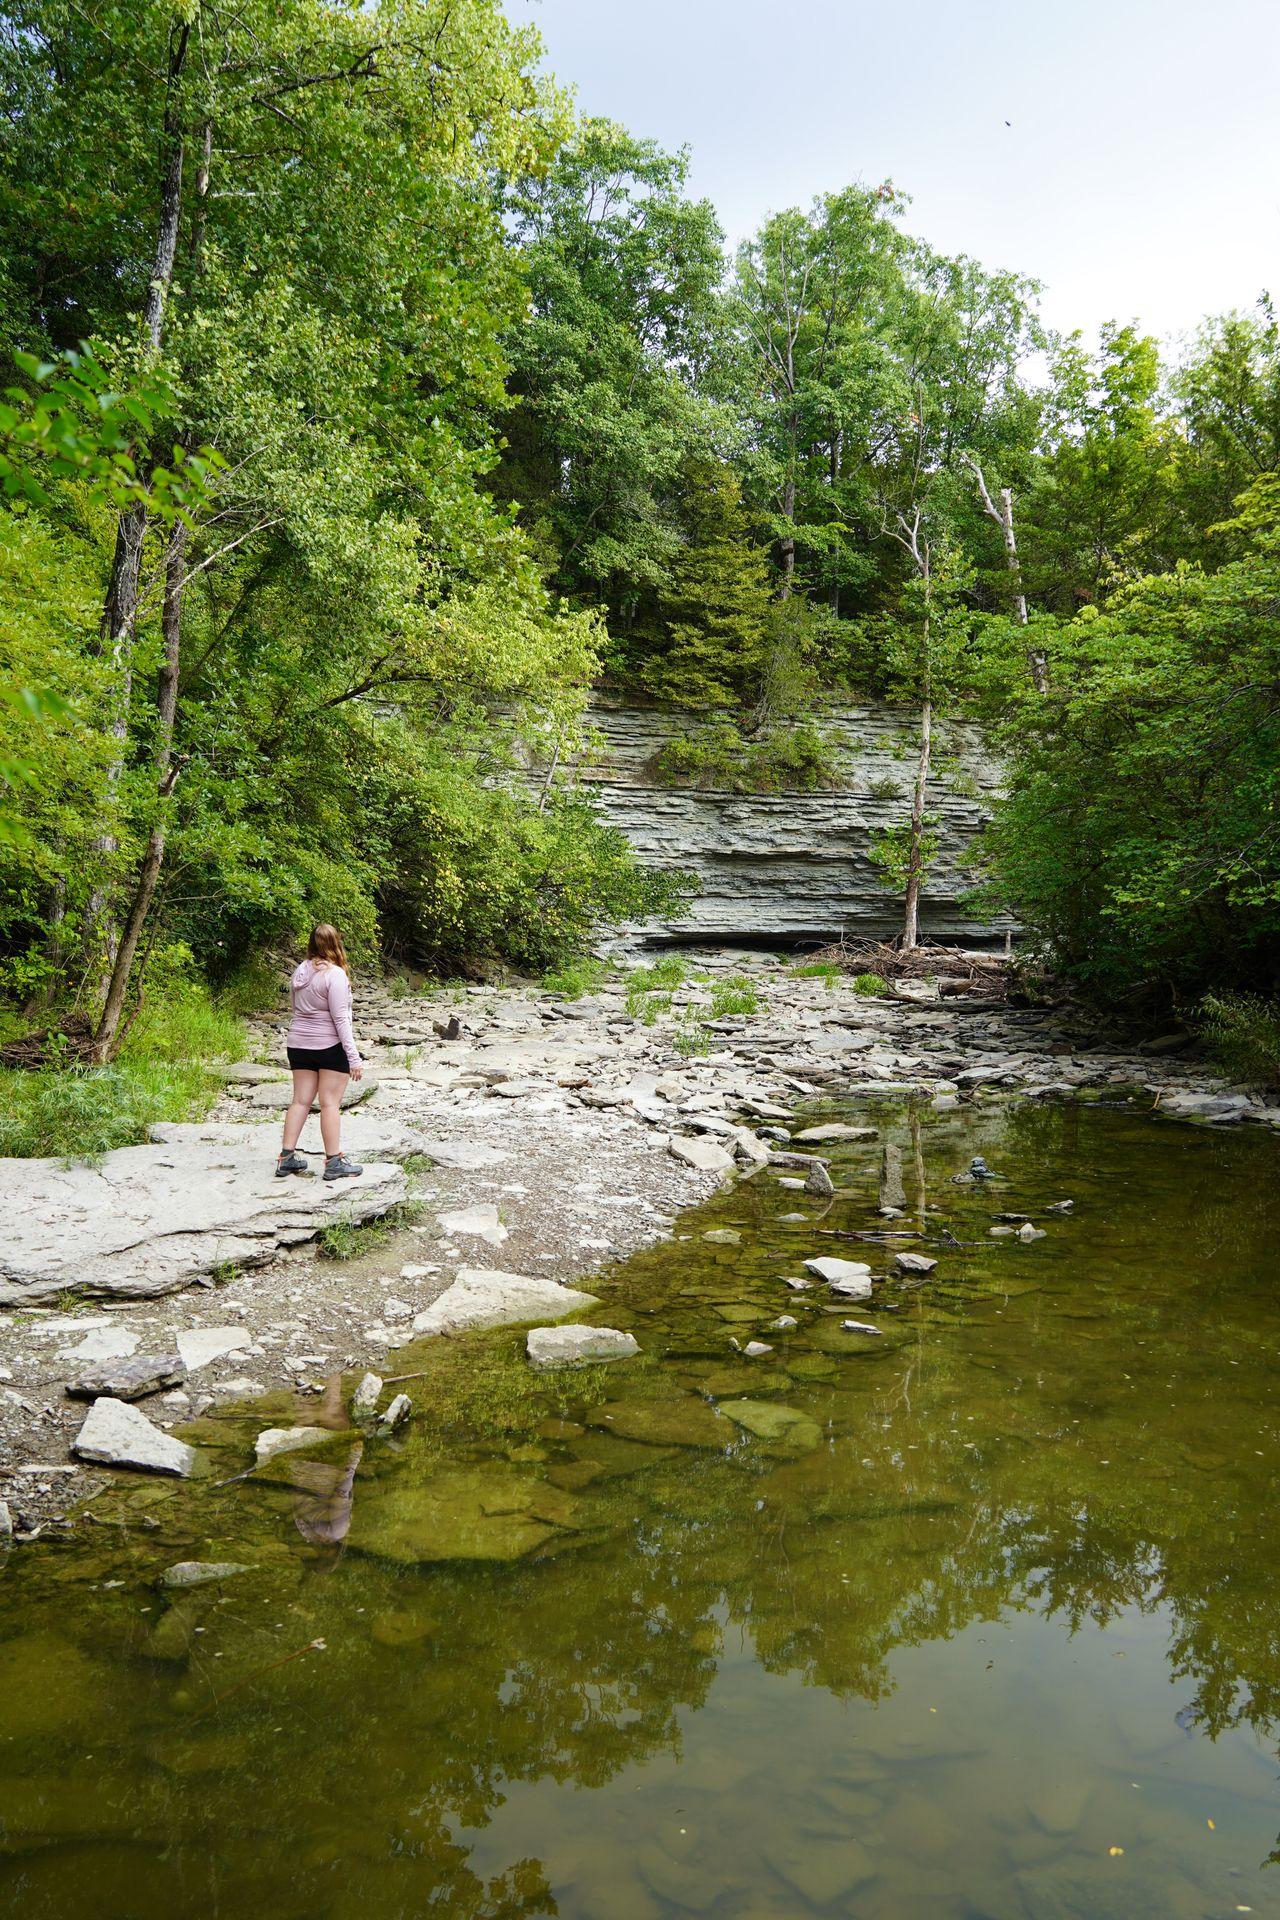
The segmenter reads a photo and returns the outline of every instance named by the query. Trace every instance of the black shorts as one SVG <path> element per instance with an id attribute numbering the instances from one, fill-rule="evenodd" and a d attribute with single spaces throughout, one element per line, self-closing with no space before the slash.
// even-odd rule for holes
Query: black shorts
<path id="1" fill-rule="evenodd" d="M 289 1068 L 303 1070 L 329 1070 L 349 1075 L 351 1070 L 344 1048 L 339 1042 L 321 1049 L 286 1047 Z"/>

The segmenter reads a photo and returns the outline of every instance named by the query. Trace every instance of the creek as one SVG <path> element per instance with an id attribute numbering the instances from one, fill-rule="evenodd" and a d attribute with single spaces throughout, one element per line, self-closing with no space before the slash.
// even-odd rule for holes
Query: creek
<path id="1" fill-rule="evenodd" d="M 809 1120 L 874 1121 L 878 1138 L 833 1144 L 829 1201 L 781 1187 L 772 1168 L 680 1218 L 676 1235 L 607 1274 L 594 1319 L 635 1333 L 641 1357 L 579 1374 L 533 1374 L 516 1330 L 401 1349 L 417 1413 L 402 1438 L 376 1442 L 347 1434 L 237 1481 L 260 1427 L 316 1417 L 282 1395 L 193 1423 L 207 1477 L 183 1486 L 116 1479 L 74 1541 L 11 1554 L 0 1580 L 0 1913 L 141 1920 L 205 1912 L 234 1920 L 556 1916 L 563 1920 L 808 1920 L 1158 1920 L 1280 1914 L 1275 1380 L 1280 1317 L 1274 1282 L 1280 1211 L 1274 1137 L 1161 1124 L 1100 1105 L 1007 1105 L 942 1112 L 927 1105 L 815 1110 Z M 823 1254 L 871 1264 L 870 1301 L 786 1285 Z M 242 1567 L 194 1587 L 165 1586 L 165 1569 L 186 1561 Z M 937 1257 L 928 1277 L 898 1271 L 904 1247 Z M 886 1144 L 891 1172 L 903 1217 L 882 1215 Z M 997 1178 L 966 1181 L 975 1154 Z"/>

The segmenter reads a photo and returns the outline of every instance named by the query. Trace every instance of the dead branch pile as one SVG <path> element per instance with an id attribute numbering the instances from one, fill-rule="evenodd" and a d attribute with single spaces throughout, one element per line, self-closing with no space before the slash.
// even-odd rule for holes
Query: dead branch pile
<path id="1" fill-rule="evenodd" d="M 813 962 L 837 964 L 847 975 L 875 974 L 892 984 L 935 981 L 943 998 L 975 994 L 991 1000 L 1006 1000 L 1013 976 L 1008 956 L 939 945 L 919 945 L 906 951 L 893 942 L 860 941 L 848 943 L 843 940 L 811 956 Z"/>

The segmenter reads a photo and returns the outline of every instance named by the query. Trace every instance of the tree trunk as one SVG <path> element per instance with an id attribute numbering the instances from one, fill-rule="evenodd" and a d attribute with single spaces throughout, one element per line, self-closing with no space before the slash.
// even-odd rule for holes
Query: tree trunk
<path id="1" fill-rule="evenodd" d="M 132 703 L 133 655 L 138 616 L 139 580 L 147 524 L 145 507 L 136 504 L 123 511 L 118 520 L 112 565 L 100 629 L 100 647 L 110 658 L 113 671 L 111 730 L 114 746 L 107 772 L 107 804 L 113 805 L 125 762 Z M 172 35 L 164 125 L 165 159 L 154 260 L 142 316 L 151 360 L 158 358 L 162 346 L 164 313 L 174 270 L 181 214 L 184 143 L 179 89 L 191 30 L 185 24 Z M 108 912 L 109 884 L 105 878 L 92 894 L 88 911 L 89 936 L 101 941 L 108 963 L 114 964 L 117 943 Z M 95 843 L 95 852 L 105 865 L 119 845 L 110 827 Z"/>
<path id="2" fill-rule="evenodd" d="M 781 599 L 788 599 L 793 591 L 796 553 L 795 520 L 796 485 L 793 471 L 788 476 L 784 486 L 782 503 L 783 515 L 788 527 L 780 541 L 780 554 L 782 578 L 779 593 Z"/>
<path id="3" fill-rule="evenodd" d="M 181 621 L 189 531 L 181 520 L 174 522 L 167 546 L 165 588 L 161 619 L 164 650 L 157 686 L 157 727 L 153 759 L 157 779 L 156 814 L 116 949 L 102 1013 L 94 1038 L 93 1058 L 98 1065 L 111 1058 L 118 1042 L 126 996 L 139 941 L 155 895 L 165 851 L 168 803 L 181 768 L 172 755 L 181 663 Z"/>
<path id="4" fill-rule="evenodd" d="M 1014 615 L 1018 624 L 1024 627 L 1028 625 L 1028 610 L 1022 579 L 1014 525 L 1012 488 L 1006 487 L 1000 490 L 998 507 L 992 498 L 980 465 L 972 456 L 963 456 L 975 475 L 984 511 L 1000 529 L 1005 553 L 1005 563 L 1012 579 Z M 1027 647 L 1028 667 L 1036 690 L 1040 695 L 1048 694 L 1049 688 L 1047 656 L 1040 647 Z"/>

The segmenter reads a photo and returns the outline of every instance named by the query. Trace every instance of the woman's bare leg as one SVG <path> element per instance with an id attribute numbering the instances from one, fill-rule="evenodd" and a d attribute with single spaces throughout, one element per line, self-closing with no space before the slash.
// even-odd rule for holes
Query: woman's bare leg
<path id="1" fill-rule="evenodd" d="M 320 1076 L 316 1070 L 292 1069 L 293 1088 L 292 1099 L 285 1116 L 282 1149 L 286 1154 L 295 1148 L 316 1097 Z"/>
<path id="2" fill-rule="evenodd" d="M 340 1153 L 340 1100 L 350 1077 L 348 1073 L 322 1069 L 319 1073 L 319 1098 L 321 1131 L 326 1156 L 332 1159 Z"/>

